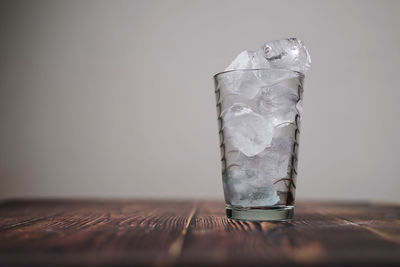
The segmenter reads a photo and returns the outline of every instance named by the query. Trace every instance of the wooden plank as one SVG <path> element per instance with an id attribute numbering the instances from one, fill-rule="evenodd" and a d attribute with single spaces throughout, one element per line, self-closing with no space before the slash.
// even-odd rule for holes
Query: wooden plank
<path id="1" fill-rule="evenodd" d="M 133 263 L 143 265 L 156 265 L 160 263 L 173 263 L 178 255 L 175 251 L 180 251 L 179 244 L 183 231 L 187 228 L 189 223 L 188 219 L 194 208 L 193 202 L 171 201 L 173 202 L 157 201 L 66 201 L 53 202 L 40 201 L 34 202 L 7 203 L 0 206 L 0 265 L 41 265 L 52 266 L 65 265 L 69 266 L 102 265 L 125 266 Z M 37 213 L 39 220 L 32 219 L 26 220 L 26 213 L 30 209 L 33 219 Z M 14 222 L 19 219 L 26 223 L 19 224 Z"/>
<path id="2" fill-rule="evenodd" d="M 378 266 L 387 265 L 400 266 L 400 250 L 399 235 L 400 207 L 396 205 L 363 203 L 327 202 L 301 202 L 296 205 L 295 218 L 292 223 L 245 222 L 233 221 L 226 218 L 224 211 L 224 204 L 220 201 L 202 201 L 198 203 L 191 201 L 106 200 L 102 201 L 86 200 L 13 201 L 0 204 L 0 266 L 130 266 L 134 265 L 147 266 L 212 266 L 267 266 L 297 265 L 301 266 L 330 265 Z"/>
<path id="3" fill-rule="evenodd" d="M 382 207 L 371 214 L 370 204 L 345 204 L 306 202 L 299 203 L 296 208 L 295 217 L 293 223 L 272 223 L 264 222 L 260 223 L 232 221 L 224 216 L 223 204 L 219 202 L 204 202 L 199 205 L 197 216 L 193 222 L 178 264 L 184 266 L 196 261 L 197 265 L 244 265 L 249 266 L 310 265 L 360 265 L 367 266 L 400 265 L 400 246 L 395 242 L 346 219 L 356 214 L 361 214 L 367 218 L 379 218 L 383 212 L 388 217 L 399 219 L 399 207 Z M 399 229 L 395 219 L 385 221 L 392 226 L 391 230 L 398 233 Z M 375 222 L 372 227 L 380 224 Z"/>
<path id="4" fill-rule="evenodd" d="M 321 210 L 327 214 L 330 214 L 342 219 L 346 222 L 365 229 L 387 240 L 400 244 L 400 209 L 398 205 L 393 204 L 375 203 L 351 204 L 343 202 L 338 202 L 336 203 L 323 203 L 321 207 L 316 207 L 316 211 Z"/>

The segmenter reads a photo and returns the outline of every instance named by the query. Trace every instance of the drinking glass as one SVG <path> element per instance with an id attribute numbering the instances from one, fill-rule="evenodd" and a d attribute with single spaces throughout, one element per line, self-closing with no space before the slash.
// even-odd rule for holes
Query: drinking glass
<path id="1" fill-rule="evenodd" d="M 294 210 L 298 155 L 304 75 L 298 72 L 284 69 L 251 69 L 249 70 L 235 70 L 218 73 L 214 77 L 218 125 L 219 130 L 222 177 L 227 217 L 232 219 L 256 221 L 288 221 L 292 219 Z"/>

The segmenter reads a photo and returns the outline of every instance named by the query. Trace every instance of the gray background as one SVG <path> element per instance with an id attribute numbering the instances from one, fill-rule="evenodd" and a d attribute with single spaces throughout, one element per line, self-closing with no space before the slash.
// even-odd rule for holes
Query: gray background
<path id="1" fill-rule="evenodd" d="M 17 197 L 117 197 L 222 198 L 215 104 L 212 75 L 224 69 L 239 52 L 245 49 L 257 49 L 264 41 L 296 36 L 305 41 L 312 57 L 312 67 L 306 78 L 297 198 L 400 200 L 399 139 L 400 90 L 398 81 L 400 56 L 400 1 L 265 1 L 126 1 L 0 1 L 0 198 Z"/>

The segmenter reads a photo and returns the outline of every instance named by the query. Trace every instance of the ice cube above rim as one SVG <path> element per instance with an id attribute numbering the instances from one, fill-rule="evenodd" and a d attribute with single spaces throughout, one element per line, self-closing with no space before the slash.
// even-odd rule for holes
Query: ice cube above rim
<path id="1" fill-rule="evenodd" d="M 242 51 L 224 71 L 228 71 L 248 69 L 286 69 L 299 72 L 304 74 L 310 67 L 311 63 L 311 59 L 308 51 L 302 41 L 296 38 L 286 38 L 288 39 L 276 40 L 264 43 L 257 51 Z"/>

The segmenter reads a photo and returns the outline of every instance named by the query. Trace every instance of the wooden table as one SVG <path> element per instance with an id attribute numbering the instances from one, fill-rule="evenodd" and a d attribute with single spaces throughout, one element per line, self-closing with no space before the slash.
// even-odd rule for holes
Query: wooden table
<path id="1" fill-rule="evenodd" d="M 0 266 L 89 266 L 175 266 L 284 266 L 288 265 L 311 266 L 347 266 L 351 265 L 368 266 L 400 265 L 400 205 L 389 204 L 313 202 L 300 202 L 296 204 L 294 221 L 290 223 L 248 222 L 233 221 L 225 218 L 224 203 L 217 201 L 156 201 L 134 200 L 23 200 L 18 201 L 5 201 L 0 204 Z"/>

